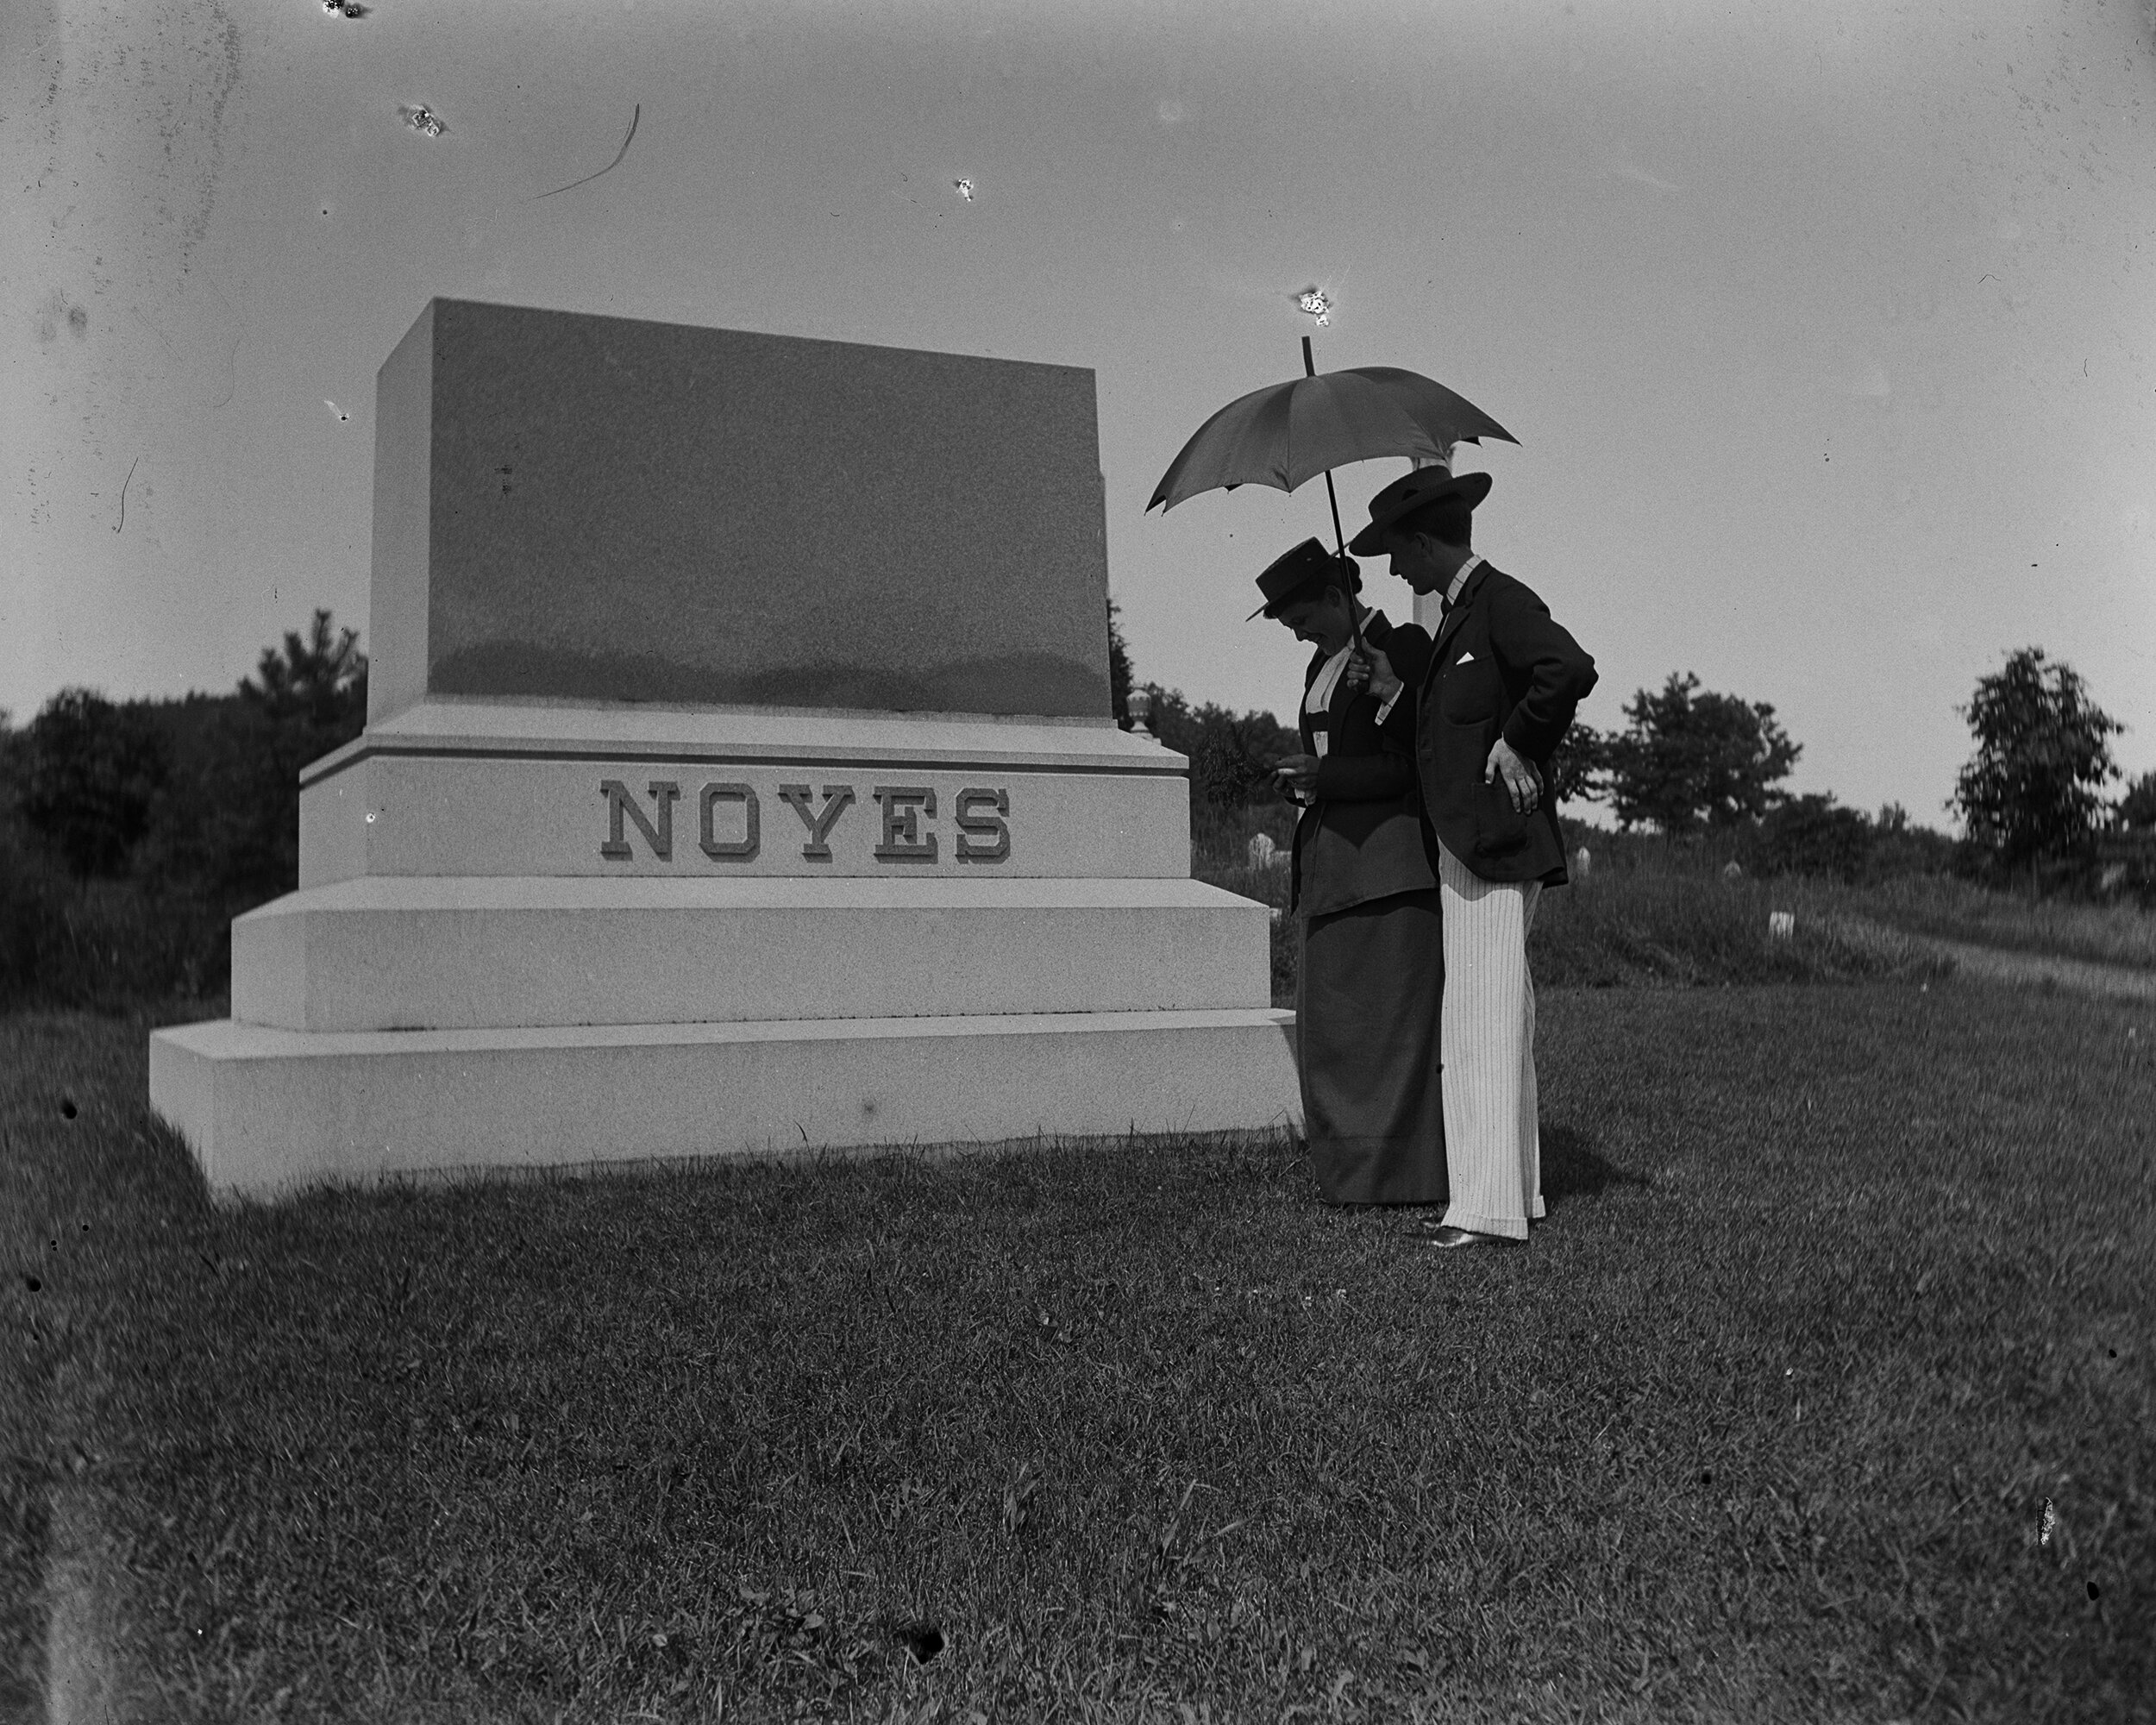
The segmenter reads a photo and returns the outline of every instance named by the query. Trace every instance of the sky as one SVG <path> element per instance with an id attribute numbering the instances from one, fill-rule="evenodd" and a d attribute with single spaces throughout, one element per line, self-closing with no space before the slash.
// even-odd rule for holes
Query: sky
<path id="1" fill-rule="evenodd" d="M 1939 825 L 1971 738 L 1957 708 L 2009 650 L 2033 644 L 2071 664 L 2126 731 L 2113 750 L 2129 775 L 2156 768 L 2156 14 L 2148 0 L 1507 1 L 1304 3 L 717 0 L 379 0 L 353 17 L 309 0 L 122 7 L 95 0 L 19 0 L 0 11 L 0 160 L 15 179 L 0 220 L 0 704 L 20 724 L 68 684 L 128 698 L 229 688 L 317 606 L 367 629 L 375 370 L 436 294 L 1090 367 L 1097 374 L 1110 577 L 1138 674 L 1202 700 L 1292 712 L 1306 653 L 1277 625 L 1245 622 L 1258 569 L 1304 536 L 1331 536 L 1323 485 L 1211 493 L 1149 515 L 1145 501 L 1182 442 L 1217 406 L 1301 370 L 1299 336 L 1312 335 L 1319 366 L 1404 365 L 1468 395 L 1520 438 L 1457 455 L 1494 475 L 1476 548 L 1538 592 L 1601 668 L 1582 719 L 1613 729 L 1632 694 L 1678 672 L 1773 709 L 1803 752 L 1787 787 Z M 1406 461 L 1384 460 L 1336 475 L 1347 531 Z M 1401 618 L 1407 590 L 1368 562 L 1366 596 Z M 1321 329 L 1294 302 L 1314 284 L 1333 302 Z"/>

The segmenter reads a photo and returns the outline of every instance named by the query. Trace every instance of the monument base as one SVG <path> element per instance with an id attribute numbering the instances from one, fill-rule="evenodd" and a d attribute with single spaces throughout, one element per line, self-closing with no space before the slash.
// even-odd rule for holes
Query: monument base
<path id="1" fill-rule="evenodd" d="M 990 1144 L 1043 1134 L 1056 1138 L 1256 1131 L 1300 1125 L 1293 1013 L 1270 1009 L 1216 1009 L 402 1032 L 305 1032 L 218 1020 L 159 1031 L 150 1039 L 151 1104 L 186 1137 L 218 1201 L 284 1197 L 310 1186 L 485 1168 L 508 1170 L 885 1145 Z"/>

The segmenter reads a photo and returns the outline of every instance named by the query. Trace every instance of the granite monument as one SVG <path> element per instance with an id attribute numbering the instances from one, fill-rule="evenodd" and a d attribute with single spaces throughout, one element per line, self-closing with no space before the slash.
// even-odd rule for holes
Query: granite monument
<path id="1" fill-rule="evenodd" d="M 299 889 L 234 922 L 230 1019 L 154 1034 L 150 1100 L 185 1135 L 218 1196 L 280 1195 L 323 1180 L 780 1151 L 1268 1127 L 1298 1116 L 1292 1015 L 1270 1008 L 1267 909 L 1189 878 L 1187 762 L 1108 715 L 1105 543 L 1093 374 L 1081 369 L 437 298 L 383 365 L 378 384 L 368 723 L 363 735 L 302 773 Z"/>

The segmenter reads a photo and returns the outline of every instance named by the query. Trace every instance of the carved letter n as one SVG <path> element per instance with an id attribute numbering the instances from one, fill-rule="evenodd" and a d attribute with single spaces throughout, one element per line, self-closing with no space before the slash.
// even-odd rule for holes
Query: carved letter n
<path id="1" fill-rule="evenodd" d="M 680 789 L 677 781 L 651 781 L 648 789 L 655 804 L 656 825 L 647 817 L 623 781 L 610 779 L 603 781 L 600 787 L 608 802 L 609 837 L 600 848 L 601 856 L 611 860 L 631 859 L 634 850 L 625 838 L 624 816 L 642 834 L 655 856 L 661 860 L 671 860 L 672 806 Z"/>

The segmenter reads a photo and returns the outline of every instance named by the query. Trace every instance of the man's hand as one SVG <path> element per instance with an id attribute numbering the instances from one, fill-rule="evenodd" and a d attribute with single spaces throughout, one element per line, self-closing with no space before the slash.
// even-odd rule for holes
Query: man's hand
<path id="1" fill-rule="evenodd" d="M 1306 797 L 1313 794 L 1320 761 L 1316 756 L 1297 754 L 1285 757 L 1274 766 L 1274 774 L 1284 790 L 1293 795 Z"/>
<path id="2" fill-rule="evenodd" d="M 1539 777 L 1533 765 L 1501 737 L 1491 750 L 1485 768 L 1485 783 L 1494 782 L 1501 779 L 1515 810 L 1523 814 L 1533 812 L 1542 794 Z"/>

